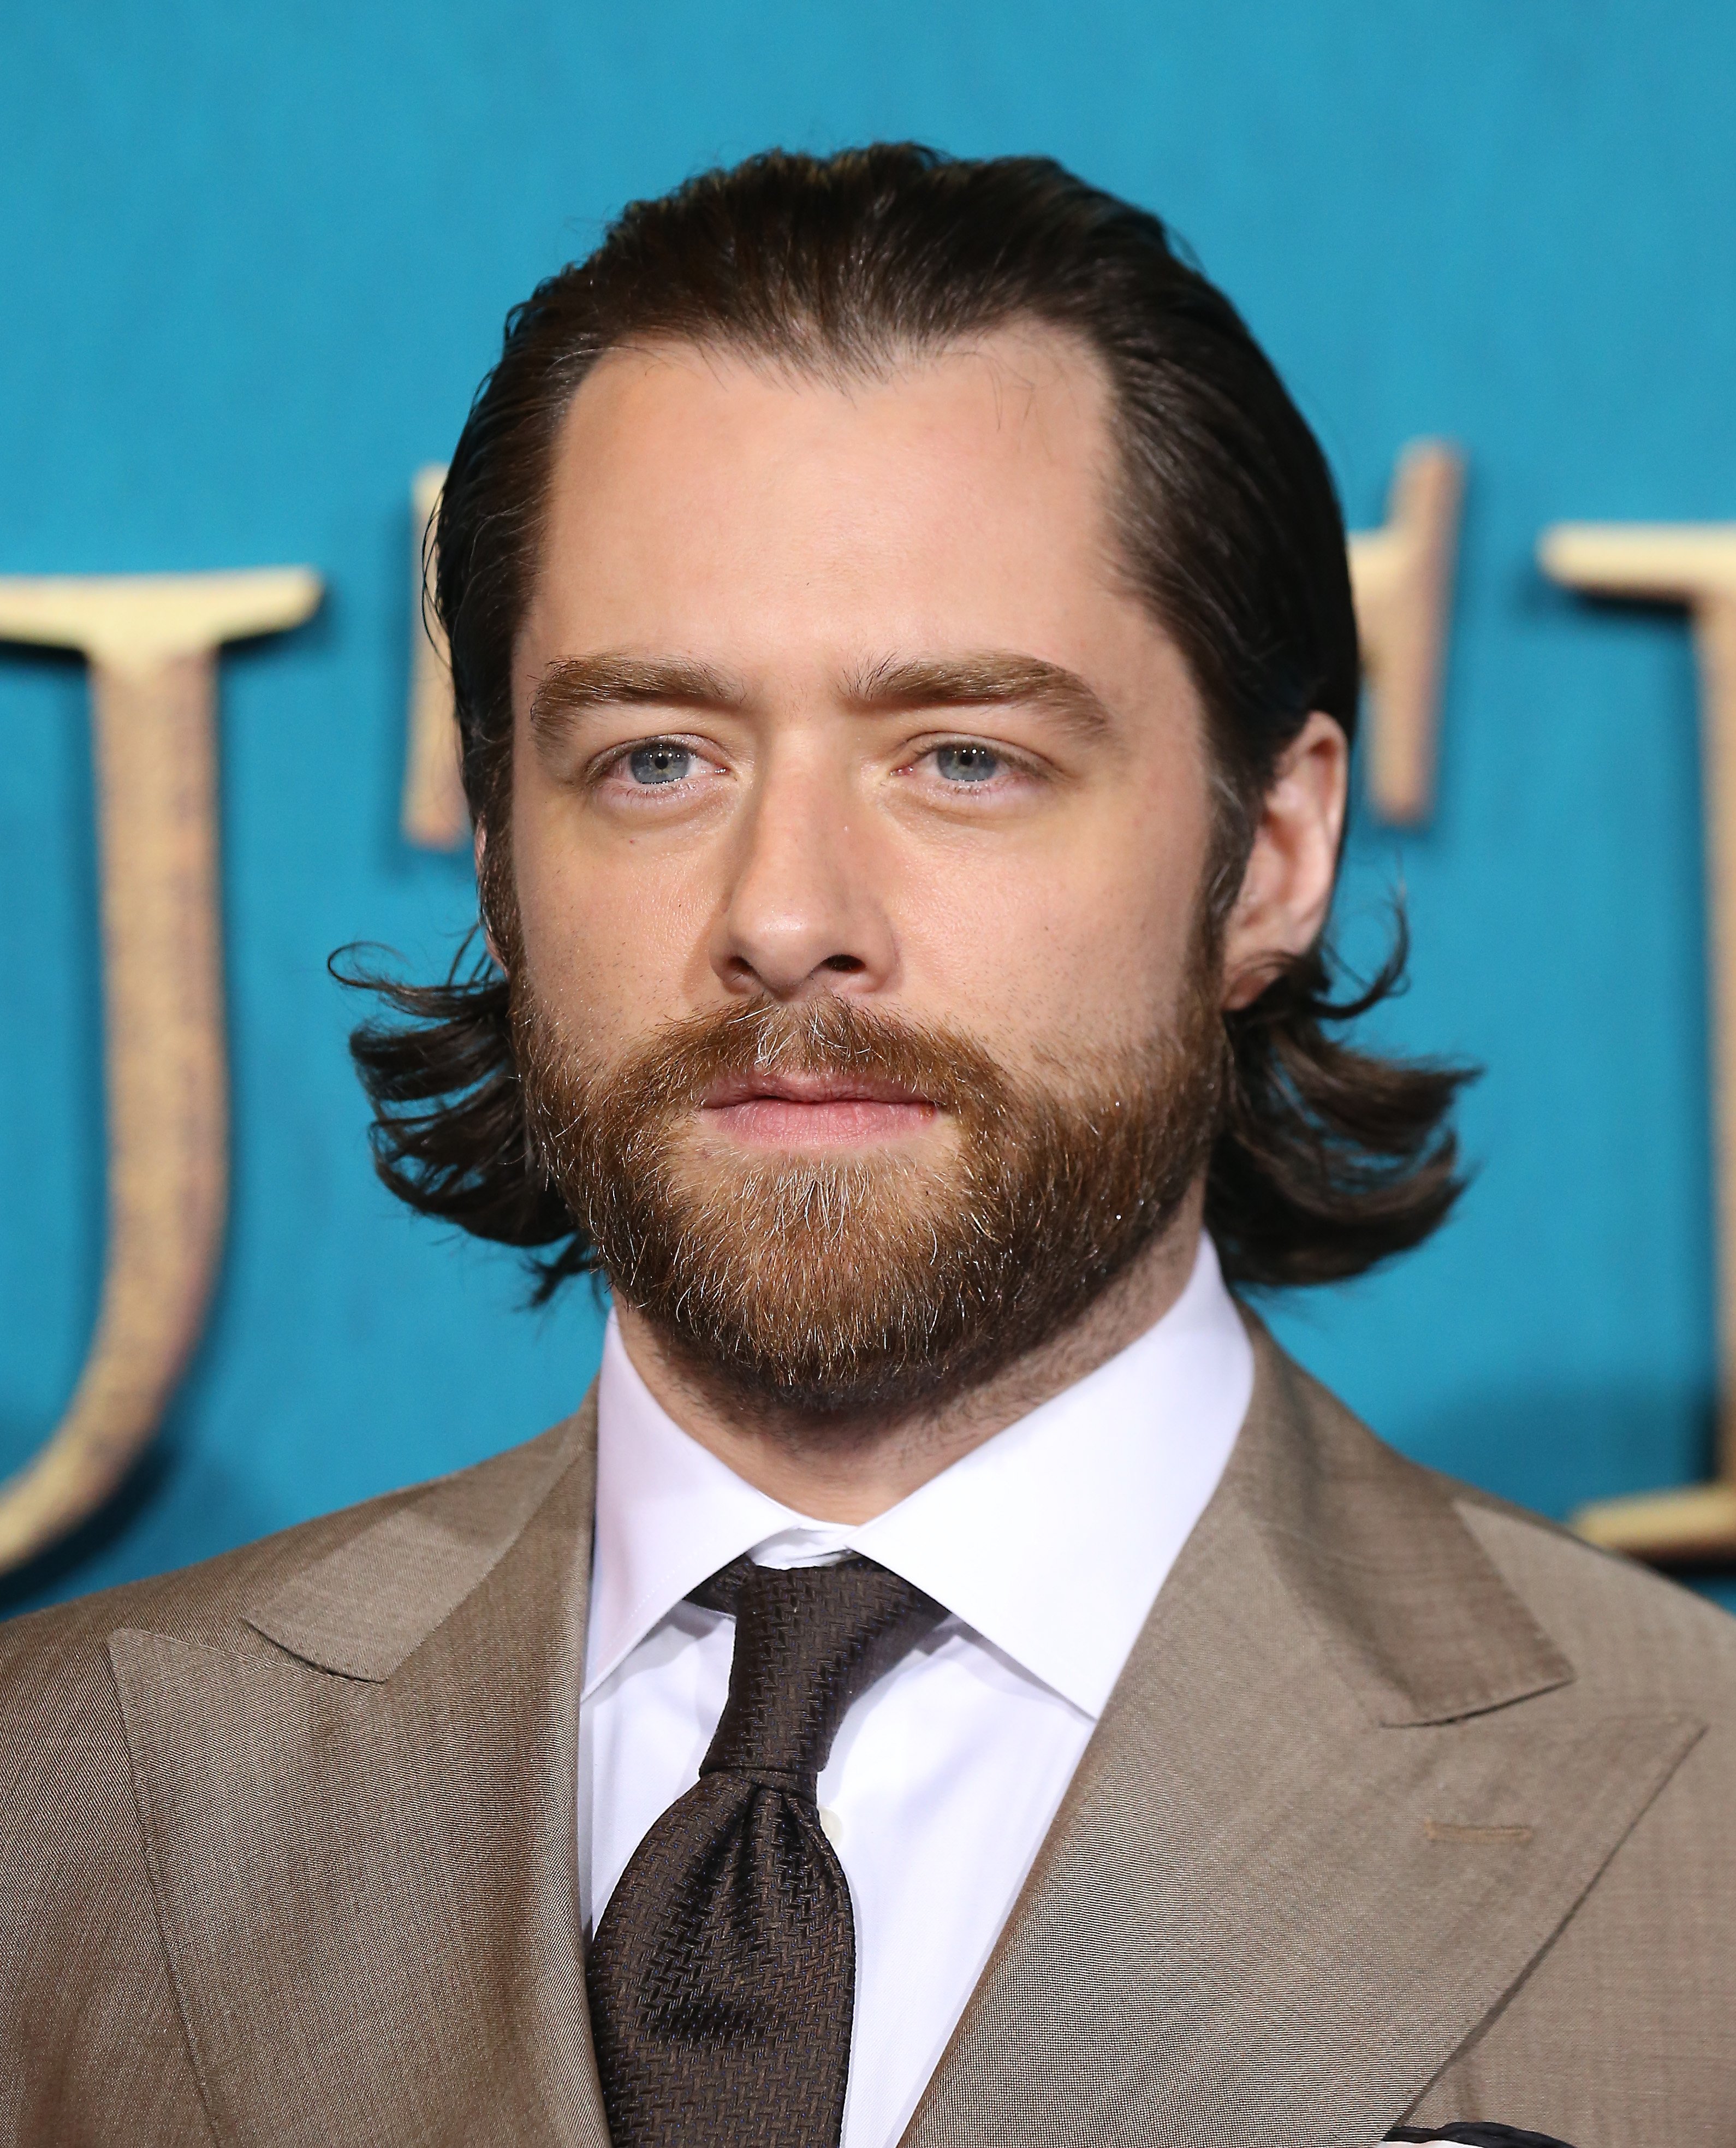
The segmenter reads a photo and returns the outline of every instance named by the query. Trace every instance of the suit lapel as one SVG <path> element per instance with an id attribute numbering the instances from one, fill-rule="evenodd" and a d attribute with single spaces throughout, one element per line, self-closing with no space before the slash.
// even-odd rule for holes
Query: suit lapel
<path id="1" fill-rule="evenodd" d="M 224 2147 L 322 2148 L 340 2138 L 396 2148 L 495 2140 L 607 2148 L 584 1995 L 576 1891 L 576 1734 L 594 1493 L 595 1412 L 590 1404 L 569 1428 L 412 1498 L 248 1608 L 231 1648 L 133 1630 L 111 1641 L 164 1940 L 208 2110 Z"/>
<path id="2" fill-rule="evenodd" d="M 1261 1331 L 1255 1401 L 1230 1471 L 1161 1594 L 1001 1942 L 905 2138 L 906 2148 L 1132 2146 L 1348 2148 L 1382 2137 L 1545 1946 L 1699 1732 L 1679 1719 L 1602 1720 L 1576 1704 L 1569 1668 L 1513 1596 L 1435 1481 L 1388 1453 L 1277 1352 Z"/>

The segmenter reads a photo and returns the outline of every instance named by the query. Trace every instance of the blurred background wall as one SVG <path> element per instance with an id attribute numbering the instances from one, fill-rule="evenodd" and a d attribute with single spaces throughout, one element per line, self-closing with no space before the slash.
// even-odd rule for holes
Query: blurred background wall
<path id="1" fill-rule="evenodd" d="M 876 8 L 573 0 L 297 0 L 40 8 L 0 0 L 0 573 L 133 571 L 308 561 L 329 585 L 312 625 L 224 660 L 223 826 L 235 1134 L 229 1246 L 206 1339 L 153 1459 L 111 1514 L 5 1593 L 12 1609 L 184 1561 L 523 1438 L 575 1403 L 596 1361 L 601 1317 L 588 1293 L 531 1317 L 515 1263 L 399 1213 L 372 1179 L 329 951 L 361 939 L 443 965 L 474 910 L 469 863 L 407 848 L 396 829 L 411 629 L 409 477 L 449 451 L 508 308 L 629 199 L 755 148 L 915 135 L 965 154 L 1044 151 L 1167 216 L 1245 309 L 1325 440 L 1353 524 L 1378 523 L 1394 454 L 1407 437 L 1446 434 L 1471 458 L 1437 818 L 1418 836 L 1356 828 L 1340 906 L 1346 945 L 1367 961 L 1401 886 L 1414 926 L 1413 987 L 1383 1033 L 1488 1066 L 1463 1116 L 1478 1181 L 1451 1227 L 1393 1272 L 1283 1308 L 1284 1338 L 1382 1430 L 1414 1455 L 1558 1515 L 1583 1498 L 1698 1477 L 1709 1460 L 1713 1289 L 1696 702 L 1688 634 L 1678 614 L 1587 605 L 1539 580 L 1532 548 L 1549 519 L 1736 516 L 1736 13 L 1717 0 L 884 0 Z M 0 650 L 0 909 L 10 950 L 0 994 L 0 1471 L 38 1447 L 63 1407 L 87 1345 L 102 1266 L 103 1145 L 91 776 L 82 666 Z"/>

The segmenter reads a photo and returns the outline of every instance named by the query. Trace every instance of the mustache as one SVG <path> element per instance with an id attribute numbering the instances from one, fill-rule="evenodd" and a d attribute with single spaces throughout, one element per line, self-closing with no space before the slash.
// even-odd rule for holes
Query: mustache
<path id="1" fill-rule="evenodd" d="M 874 1079 L 917 1093 L 939 1108 L 980 1123 L 1005 1110 L 1008 1082 L 992 1056 L 963 1033 L 830 996 L 791 1004 L 762 997 L 725 1009 L 702 1011 L 667 1025 L 625 1066 L 610 1071 L 600 1085 L 605 1094 L 631 1095 L 639 1108 L 658 1117 L 699 1107 L 720 1083 L 755 1075 L 780 1074 Z"/>

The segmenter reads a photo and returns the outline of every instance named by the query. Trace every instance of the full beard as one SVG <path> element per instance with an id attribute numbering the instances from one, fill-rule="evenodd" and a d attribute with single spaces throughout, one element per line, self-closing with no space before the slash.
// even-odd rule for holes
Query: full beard
<path id="1" fill-rule="evenodd" d="M 1070 1065 L 1066 1079 L 1011 1075 L 970 1037 L 832 996 L 792 1005 L 763 1000 L 672 1024 L 630 1058 L 608 1066 L 587 1060 L 518 976 L 512 1016 L 529 1136 L 543 1169 L 591 1245 L 615 1292 L 643 1316 L 688 1375 L 752 1421 L 812 1438 L 883 1427 L 983 1383 L 1063 1332 L 1166 1231 L 1205 1167 L 1220 1114 L 1226 1052 L 1205 951 L 1197 949 L 1173 1021 L 1146 1046 Z M 879 1077 L 932 1102 L 951 1140 L 841 1157 L 729 1150 L 702 1132 L 702 1101 L 720 1080 L 768 1070 Z"/>

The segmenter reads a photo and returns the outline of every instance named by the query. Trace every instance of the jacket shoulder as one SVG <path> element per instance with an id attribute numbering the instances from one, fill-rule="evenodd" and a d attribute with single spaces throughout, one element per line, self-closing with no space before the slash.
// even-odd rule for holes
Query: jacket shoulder
<path id="1" fill-rule="evenodd" d="M 58 1685 L 86 1684 L 93 1661 L 105 1664 L 108 1640 L 123 1629 L 140 1628 L 197 1643 L 231 1646 L 245 1627 L 247 1610 L 288 1580 L 397 1514 L 438 1498 L 449 1510 L 484 1509 L 522 1479 L 542 1473 L 550 1454 L 569 1437 L 574 1421 L 569 1418 L 534 1438 L 456 1473 L 402 1488 L 286 1528 L 191 1566 L 92 1593 L 0 1624 L 0 1719 L 15 1738 L 34 1698 L 47 1698 Z"/>
<path id="2" fill-rule="evenodd" d="M 459 1590 L 507 1546 L 530 1508 L 583 1445 L 584 1414 L 472 1468 L 299 1525 L 179 1572 L 131 1583 L 16 1619 L 0 1629 L 0 2140 L 92 2140 L 91 2114 L 111 2110 L 113 2081 L 125 2080 L 139 2140 L 210 2139 L 162 1940 L 122 1696 L 109 1645 L 128 1629 L 140 1629 L 233 1657 L 296 1652 L 282 1606 L 319 1593 L 322 1578 L 338 1571 L 350 1583 L 364 1621 L 419 1594 L 438 1619 L 443 1582 Z"/>
<path id="3" fill-rule="evenodd" d="M 1674 1580 L 1615 1553 L 1590 1544 L 1557 1523 L 1448 1478 L 1436 1480 L 1503 1577 L 1558 1640 L 1581 1678 L 1615 1704 L 1632 1704 L 1636 1710 L 1673 1709 L 1736 1725 L 1736 1617 Z"/>
<path id="4" fill-rule="evenodd" d="M 1353 1539 L 1359 1562 L 1412 1568 L 1410 1592 L 1422 1611 L 1430 1592 L 1417 1568 L 1439 1550 L 1442 1523 L 1467 1531 L 1483 1560 L 1564 1659 L 1580 1699 L 1618 1712 L 1675 1712 L 1736 1726 L 1736 1618 L 1658 1573 L 1586 1542 L 1558 1523 L 1412 1460 L 1382 1439 L 1277 1344 L 1260 1323 L 1250 1321 L 1267 1408 L 1289 1428 L 1263 1468 L 1257 1494 L 1271 1518 L 1288 1533 Z"/>

